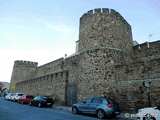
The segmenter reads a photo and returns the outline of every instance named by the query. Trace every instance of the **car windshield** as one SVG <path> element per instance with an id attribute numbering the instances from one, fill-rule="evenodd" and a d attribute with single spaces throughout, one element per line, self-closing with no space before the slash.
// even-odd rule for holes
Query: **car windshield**
<path id="1" fill-rule="evenodd" d="M 112 104 L 116 104 L 117 106 L 117 102 L 115 100 L 111 99 L 107 99 L 108 103 Z"/>
<path id="2" fill-rule="evenodd" d="M 25 94 L 23 94 L 18 94 L 18 96 L 21 96 Z"/>
<path id="3" fill-rule="evenodd" d="M 33 98 L 33 96 L 26 96 L 26 98 Z"/>
<path id="4" fill-rule="evenodd" d="M 43 99 L 48 99 L 50 97 L 44 96 L 43 95 Z"/>

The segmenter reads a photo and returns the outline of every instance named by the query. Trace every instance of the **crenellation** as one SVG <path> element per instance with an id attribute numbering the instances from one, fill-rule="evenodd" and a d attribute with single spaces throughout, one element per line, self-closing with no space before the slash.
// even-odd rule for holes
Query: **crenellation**
<path id="1" fill-rule="evenodd" d="M 86 17 L 89 17 L 93 15 L 94 13 L 93 12 L 95 11 L 91 10 L 89 11 L 88 11 L 86 15 L 88 16 Z"/>
<path id="2" fill-rule="evenodd" d="M 94 9 L 94 14 L 100 14 L 104 11 L 101 11 L 101 8 L 96 8 L 98 9 Z"/>
<path id="3" fill-rule="evenodd" d="M 146 56 L 151 56 L 160 55 L 160 41 L 159 43 L 160 40 L 153 42 L 147 42 L 134 46 L 133 45 L 133 50 L 135 58 L 135 59 L 139 58 L 148 57 Z"/>
<path id="4" fill-rule="evenodd" d="M 110 14 L 109 13 L 109 9 L 107 8 L 102 8 L 102 13 L 106 15 Z"/>
<path id="5" fill-rule="evenodd" d="M 38 62 L 26 61 L 20 60 L 16 60 L 15 63 L 17 65 L 26 65 L 36 67 L 38 66 Z"/>
<path id="6" fill-rule="evenodd" d="M 110 14 L 115 15 L 116 15 L 117 12 L 113 9 L 110 9 Z"/>

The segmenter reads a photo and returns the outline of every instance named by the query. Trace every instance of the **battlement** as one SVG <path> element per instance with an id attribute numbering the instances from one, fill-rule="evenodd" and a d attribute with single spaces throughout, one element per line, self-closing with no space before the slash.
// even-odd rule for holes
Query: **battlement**
<path id="1" fill-rule="evenodd" d="M 101 15 L 105 16 L 109 16 L 116 17 L 116 18 L 121 20 L 122 21 L 130 27 L 129 23 L 121 16 L 121 14 L 113 9 L 105 8 L 99 8 L 91 10 L 90 10 L 86 13 L 84 13 L 80 19 L 80 23 L 83 23 L 84 22 L 89 18 L 93 16 L 97 16 L 95 15 L 99 16 L 100 15 L 103 16 Z"/>
<path id="2" fill-rule="evenodd" d="M 58 58 L 60 59 L 57 59 L 48 63 L 45 64 L 38 67 L 39 68 L 40 68 L 54 64 L 58 64 L 63 62 L 63 58 Z"/>
<path id="3" fill-rule="evenodd" d="M 137 45 L 133 47 L 133 51 L 136 59 L 137 58 L 144 57 L 156 55 L 160 55 L 160 50 L 159 52 L 160 46 L 160 40 L 152 42 L 147 42 Z"/>
<path id="4" fill-rule="evenodd" d="M 38 62 L 27 61 L 21 60 L 16 60 L 14 63 L 14 65 L 23 65 L 28 66 L 37 67 L 38 66 Z"/>

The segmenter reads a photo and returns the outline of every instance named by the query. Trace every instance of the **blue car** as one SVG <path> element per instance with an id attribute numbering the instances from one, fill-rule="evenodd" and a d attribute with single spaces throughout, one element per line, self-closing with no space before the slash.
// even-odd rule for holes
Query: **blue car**
<path id="1" fill-rule="evenodd" d="M 81 103 L 79 103 L 73 104 L 72 108 L 72 112 L 73 114 L 84 113 L 91 114 L 95 114 L 99 117 L 98 118 L 102 119 L 106 117 L 113 117 L 115 118 L 116 116 L 121 114 L 119 107 L 116 101 L 112 99 L 108 98 L 89 98 L 87 99 Z"/>

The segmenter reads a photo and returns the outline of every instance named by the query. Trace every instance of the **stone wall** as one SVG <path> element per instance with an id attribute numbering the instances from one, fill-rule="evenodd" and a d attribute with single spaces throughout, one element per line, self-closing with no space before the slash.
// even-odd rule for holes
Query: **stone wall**
<path id="1" fill-rule="evenodd" d="M 106 9 L 97 9 L 86 12 L 80 19 L 80 31 L 78 43 L 78 51 L 75 55 L 64 58 L 66 59 L 61 58 L 41 66 L 37 67 L 37 63 L 29 62 L 15 61 L 12 74 L 11 83 L 12 85 L 16 85 L 16 92 L 23 92 L 27 94 L 40 95 L 49 95 L 55 99 L 56 103 L 61 104 L 72 105 L 73 103 L 80 102 L 89 97 L 100 97 L 100 96 L 113 98 L 118 102 L 120 106 L 122 111 L 132 112 L 137 110 L 139 108 L 147 106 L 147 95 L 146 89 L 142 85 L 143 81 L 151 82 L 151 104 L 154 105 L 160 104 L 158 100 L 159 100 L 160 76 L 160 46 L 159 41 L 147 44 L 146 43 L 139 45 L 133 47 L 132 40 L 131 26 L 127 22 L 119 13 L 114 10 Z"/>
<path id="2" fill-rule="evenodd" d="M 18 82 L 16 85 L 16 92 L 22 92 L 26 94 L 37 96 L 38 95 L 46 95 L 52 97 L 55 101 L 55 103 L 62 104 L 64 105 L 66 102 L 66 88 L 68 81 L 68 71 L 62 71 L 64 72 L 59 72 L 38 77 L 28 80 L 22 82 Z"/>
<path id="3" fill-rule="evenodd" d="M 160 39 L 159 41 L 149 42 L 144 43 L 139 45 L 134 46 L 133 48 L 134 54 L 134 58 L 136 59 L 140 58 L 154 55 L 155 56 L 160 56 Z"/>
<path id="4" fill-rule="evenodd" d="M 115 67 L 116 73 L 116 90 L 118 94 L 117 98 L 115 98 L 119 101 L 121 109 L 124 111 L 131 112 L 135 111 L 134 112 L 140 108 L 144 107 L 148 107 L 148 101 L 147 90 L 143 85 L 143 83 L 144 81 L 150 83 L 150 92 L 151 102 L 151 106 L 155 106 L 160 104 L 160 100 L 159 102 L 160 97 L 159 92 L 160 84 L 160 57 L 156 56 L 157 57 L 150 56 L 152 57 L 143 58 L 139 59 L 132 64 L 131 64 L 128 66 L 117 66 Z"/>
<path id="5" fill-rule="evenodd" d="M 86 13 L 80 18 L 79 39 L 79 52 L 80 52 L 87 49 L 101 47 L 107 47 L 116 48 L 120 49 L 125 52 L 132 58 L 133 53 L 132 48 L 133 45 L 132 40 L 132 36 L 131 27 L 128 23 L 119 13 L 112 9 L 102 8 L 104 9 L 97 9 L 91 10 Z"/>
<path id="6" fill-rule="evenodd" d="M 81 56 L 79 60 L 79 67 L 80 71 L 78 75 L 78 82 L 77 80 L 78 91 L 77 96 L 78 94 L 78 101 L 81 101 L 88 97 L 105 96 L 113 97 L 112 91 L 113 93 L 114 89 L 115 77 L 115 65 L 123 65 L 126 63 L 125 60 L 128 60 L 126 55 L 122 52 L 116 49 L 108 48 L 99 49 L 94 49 L 83 52 L 79 55 Z"/>
<path id="7" fill-rule="evenodd" d="M 64 59 L 63 58 L 59 58 L 59 59 L 53 61 L 38 67 L 37 66 L 36 72 L 35 70 L 33 77 L 32 75 L 33 79 L 35 77 L 45 76 L 44 75 L 58 72 L 62 71 L 63 67 L 63 63 Z"/>
<path id="8" fill-rule="evenodd" d="M 18 60 L 14 62 L 14 64 L 11 78 L 10 89 L 12 92 L 15 90 L 16 83 L 19 82 L 24 81 L 31 78 L 32 77 L 34 72 L 35 72 L 38 65 L 38 64 L 37 62 L 25 61 L 20 61 Z"/>

